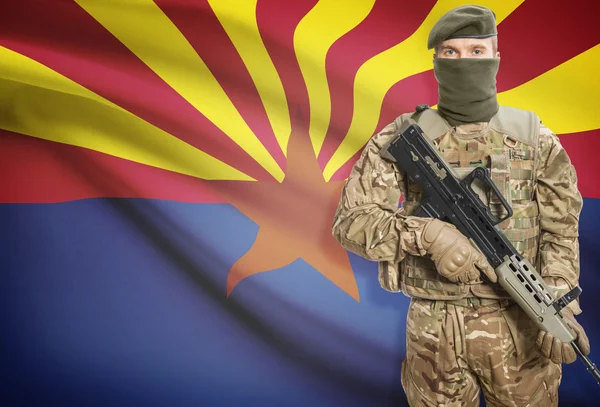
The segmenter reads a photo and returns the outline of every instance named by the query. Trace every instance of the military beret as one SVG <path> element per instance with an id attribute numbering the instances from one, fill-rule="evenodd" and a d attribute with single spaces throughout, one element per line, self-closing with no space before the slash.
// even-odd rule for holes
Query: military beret
<path id="1" fill-rule="evenodd" d="M 445 40 L 456 38 L 485 38 L 497 35 L 495 13 L 491 10 L 485 7 L 474 5 L 465 5 L 453 9 L 443 15 L 433 27 L 429 35 L 427 46 L 429 50 L 434 48 Z"/>

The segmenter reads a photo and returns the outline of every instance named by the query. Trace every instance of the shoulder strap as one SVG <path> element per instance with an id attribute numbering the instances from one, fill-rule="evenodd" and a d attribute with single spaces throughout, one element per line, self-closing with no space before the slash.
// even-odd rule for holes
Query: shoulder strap
<path id="1" fill-rule="evenodd" d="M 491 119 L 490 124 L 491 128 L 529 146 L 536 146 L 539 134 L 540 120 L 538 116 L 533 112 L 505 106 L 500 106 L 498 113 Z"/>
<path id="2" fill-rule="evenodd" d="M 395 118 L 394 123 L 396 127 L 396 131 L 400 129 L 402 126 L 404 121 L 408 119 L 408 118 L 412 118 L 411 113 L 405 113 Z"/>
<path id="3" fill-rule="evenodd" d="M 422 129 L 426 137 L 431 141 L 435 140 L 449 131 L 451 127 L 446 120 L 441 117 L 437 110 L 429 108 L 427 105 L 419 105 L 411 118 L 417 122 Z"/>

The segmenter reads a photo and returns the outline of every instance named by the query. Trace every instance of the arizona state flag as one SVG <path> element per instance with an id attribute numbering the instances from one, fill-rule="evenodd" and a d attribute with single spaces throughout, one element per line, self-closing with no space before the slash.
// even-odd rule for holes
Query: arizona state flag
<path id="1" fill-rule="evenodd" d="M 347 252 L 331 237 L 331 224 L 343 182 L 367 140 L 401 113 L 412 111 L 417 104 L 437 104 L 437 87 L 425 38 L 441 14 L 468 1 L 450 0 L 4 0 L 0 6 L 0 358 L 2 406 L 407 406 L 400 382 L 408 297 L 383 291 L 376 279 L 376 265 Z M 501 64 L 498 82 L 499 103 L 535 111 L 560 138 L 575 165 L 585 201 L 580 223 L 582 310 L 579 319 L 591 339 L 592 359 L 600 360 L 600 245 L 600 188 L 596 178 L 600 168 L 600 56 L 599 3 L 594 0 L 482 0 L 477 3 L 492 8 L 497 15 Z M 600 397 L 599 388 L 580 362 L 564 366 L 560 406 L 596 406 Z"/>

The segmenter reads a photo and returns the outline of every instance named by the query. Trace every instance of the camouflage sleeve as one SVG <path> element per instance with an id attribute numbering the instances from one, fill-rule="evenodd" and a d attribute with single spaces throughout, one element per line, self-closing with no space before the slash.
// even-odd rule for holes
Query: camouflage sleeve
<path id="1" fill-rule="evenodd" d="M 577 186 L 577 176 L 574 168 L 567 153 L 561 145 L 558 137 L 546 127 L 541 125 L 540 132 L 538 165 L 537 170 L 537 199 L 540 215 L 540 242 L 539 257 L 540 273 L 544 279 L 555 292 L 556 296 L 561 296 L 577 285 L 580 273 L 579 258 L 578 227 L 580 214 L 582 207 L 582 198 Z M 578 300 L 570 303 L 569 307 L 576 315 L 581 313 Z"/>
<path id="2" fill-rule="evenodd" d="M 420 238 L 422 230 L 427 221 L 420 218 L 406 216 L 404 210 L 398 206 L 403 186 L 403 172 L 393 163 L 382 158 L 379 153 L 383 146 L 393 138 L 397 126 L 392 123 L 370 139 L 358 160 L 353 167 L 343 190 L 335 216 L 332 231 L 335 238 L 344 248 L 369 260 L 378 261 L 400 262 L 407 253 L 414 255 L 425 255 Z"/>

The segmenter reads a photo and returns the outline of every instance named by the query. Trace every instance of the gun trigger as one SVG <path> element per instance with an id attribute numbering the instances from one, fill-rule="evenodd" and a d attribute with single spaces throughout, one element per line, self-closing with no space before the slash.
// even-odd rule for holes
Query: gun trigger
<path id="1" fill-rule="evenodd" d="M 574 300 L 581 294 L 582 290 L 580 286 L 578 285 L 560 298 L 554 301 L 553 306 L 557 312 L 561 310 L 567 306 L 568 304 Z"/>

